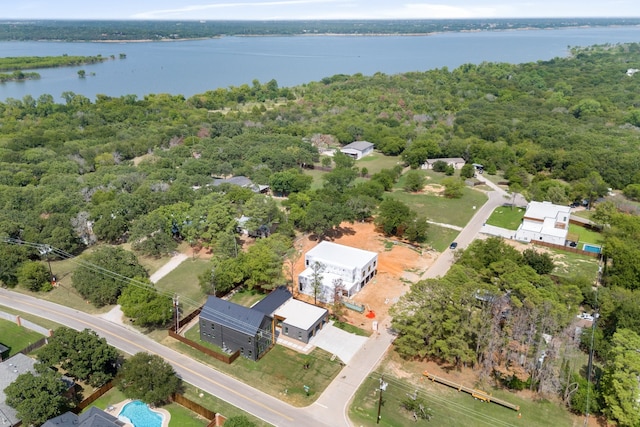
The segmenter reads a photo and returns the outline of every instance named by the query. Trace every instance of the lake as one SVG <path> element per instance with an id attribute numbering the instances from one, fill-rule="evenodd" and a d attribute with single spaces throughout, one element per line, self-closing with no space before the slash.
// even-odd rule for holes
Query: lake
<path id="1" fill-rule="evenodd" d="M 0 100 L 50 94 L 60 103 L 62 92 L 69 91 L 95 99 L 96 93 L 116 97 L 133 93 L 141 98 L 148 93 L 168 93 L 187 97 L 217 88 L 250 84 L 256 78 L 263 84 L 274 78 L 280 86 L 292 86 L 319 80 L 332 75 L 361 73 L 368 76 L 378 72 L 390 74 L 447 67 L 453 69 L 465 63 L 498 62 L 521 63 L 567 56 L 569 46 L 584 46 L 608 43 L 640 42 L 640 27 L 614 27 L 610 28 L 580 28 L 545 30 L 456 33 L 442 33 L 426 36 L 304 36 L 282 37 L 224 37 L 215 39 L 169 42 L 96 43 L 36 42 L 0 42 L 0 56 L 103 55 L 117 58 L 99 64 L 39 70 L 41 80 L 0 83 Z M 83 68 L 88 76 L 82 80 L 76 73 Z M 118 59 L 122 52 L 127 59 Z"/>

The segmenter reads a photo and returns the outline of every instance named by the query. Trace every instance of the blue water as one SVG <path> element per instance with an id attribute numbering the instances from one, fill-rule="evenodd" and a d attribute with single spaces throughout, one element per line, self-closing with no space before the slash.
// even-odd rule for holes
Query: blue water
<path id="1" fill-rule="evenodd" d="M 120 412 L 119 415 L 125 417 L 136 427 L 162 427 L 163 416 L 156 412 L 151 411 L 144 402 L 137 400 L 125 405 Z"/>
<path id="2" fill-rule="evenodd" d="M 99 64 L 37 70 L 42 79 L 23 82 L 8 82 L 0 85 L 0 102 L 10 98 L 21 99 L 28 94 L 37 99 L 41 94 L 50 94 L 59 103 L 63 92 L 70 91 L 94 99 L 97 93 L 116 97 L 135 93 L 140 98 L 151 93 L 166 93 L 188 97 L 211 90 L 252 83 L 255 78 L 262 83 L 275 79 L 280 86 L 296 86 L 338 74 L 355 74 L 373 75 L 377 72 L 389 74 L 444 68 L 454 69 L 465 63 L 498 62 L 519 63 L 563 57 L 568 54 L 568 46 L 585 46 L 608 43 L 640 42 L 640 27 L 578 28 L 549 30 L 443 33 L 426 36 L 398 36 L 224 37 L 215 39 L 173 42 L 126 43 L 0 42 L 0 56 L 99 55 L 116 58 Z M 86 70 L 86 78 L 79 78 L 77 72 L 80 68 Z M 125 54 L 127 59 L 119 59 L 119 53 Z"/>
<path id="3" fill-rule="evenodd" d="M 583 246 L 583 250 L 588 252 L 597 253 L 601 253 L 601 247 L 599 246 L 592 245 L 588 244 L 584 244 Z"/>

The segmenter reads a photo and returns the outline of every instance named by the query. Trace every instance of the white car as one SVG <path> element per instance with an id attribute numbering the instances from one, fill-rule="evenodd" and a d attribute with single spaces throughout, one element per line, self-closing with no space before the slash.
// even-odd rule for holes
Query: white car
<path id="1" fill-rule="evenodd" d="M 593 321 L 594 319 L 592 315 L 587 313 L 582 313 L 577 316 L 580 319 L 584 320 Z"/>

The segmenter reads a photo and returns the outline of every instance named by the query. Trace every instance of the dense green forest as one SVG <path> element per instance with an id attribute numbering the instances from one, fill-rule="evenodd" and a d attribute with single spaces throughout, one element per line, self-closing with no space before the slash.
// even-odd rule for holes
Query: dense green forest
<path id="1" fill-rule="evenodd" d="M 570 57 L 523 64 L 486 63 L 395 75 L 337 75 L 296 87 L 280 88 L 275 80 L 211 91 L 188 98 L 163 94 L 117 97 L 98 96 L 95 101 L 71 92 L 62 93 L 64 104 L 55 103 L 52 94 L 0 102 L 0 236 L 8 242 L 34 242 L 39 245 L 0 244 L 0 279 L 5 286 L 23 285 L 37 290 L 43 271 L 34 260 L 78 254 L 96 243 L 129 243 L 137 253 L 154 256 L 171 253 L 180 241 L 214 248 L 213 273 L 200 279 L 206 292 L 221 292 L 240 283 L 255 289 L 270 289 L 286 282 L 281 264 L 292 256 L 291 239 L 297 229 L 321 238 L 332 235 L 342 222 L 375 219 L 382 231 L 420 243 L 430 234 L 425 222 L 401 202 L 387 196 L 404 169 L 402 165 L 370 174 L 346 155 L 320 156 L 320 150 L 361 139 L 373 142 L 377 150 L 415 169 L 432 157 L 462 157 L 468 162 L 483 163 L 487 174 L 501 174 L 511 187 L 531 199 L 567 203 L 585 200 L 596 208 L 594 218 L 605 232 L 603 287 L 592 288 L 592 278 L 572 277 L 559 279 L 549 275 L 549 262 L 535 253 L 519 254 L 497 241 L 474 243 L 445 278 L 417 284 L 397 308 L 398 348 L 405 357 L 432 358 L 457 366 L 473 364 L 489 376 L 497 359 L 526 365 L 524 372 L 504 371 L 500 379 L 506 386 L 559 394 L 576 413 L 585 410 L 585 393 L 593 396 L 591 412 L 600 411 L 621 425 L 638 425 L 638 414 L 621 384 L 637 377 L 640 363 L 624 364 L 637 358 L 634 346 L 640 332 L 640 217 L 630 214 L 631 201 L 623 206 L 597 202 L 611 188 L 622 190 L 632 200 L 640 195 L 640 74 L 629 70 L 640 69 L 640 43 L 573 49 Z M 564 363 L 564 348 L 544 354 L 552 370 L 537 369 L 544 333 L 559 337 L 570 328 L 579 306 L 600 310 L 593 343 L 598 364 L 590 391 L 580 366 Z M 138 298 L 108 284 L 101 291 L 78 275 L 73 285 L 84 298 L 99 306 Z M 270 185 L 278 199 L 213 179 L 244 175 L 257 185 Z M 237 218 L 250 217 L 245 226 L 250 234 L 264 237 L 245 252 L 238 249 Z M 129 255 L 94 251 L 92 261 L 111 270 L 109 262 Z M 326 169 L 320 184 L 313 186 L 308 171 L 313 167 Z M 416 317 L 415 306 L 426 307 L 432 322 Z M 590 348 L 591 334 L 585 334 L 583 348 Z M 438 300 L 443 311 L 428 309 Z M 525 347 L 504 346 L 507 339 Z M 142 269 L 133 274 L 146 281 Z"/>
<path id="2" fill-rule="evenodd" d="M 216 37 L 226 35 L 283 35 L 338 34 L 367 35 L 380 34 L 425 34 L 449 31 L 487 31 L 523 29 L 543 29 L 586 26 L 605 26 L 636 25 L 640 24 L 640 18 L 538 18 L 536 19 L 476 19 L 472 20 L 452 19 L 426 20 L 359 20 L 243 21 L 10 21 L 0 22 L 0 41 L 15 40 L 23 41 L 30 40 L 94 41 L 99 40 L 162 40 L 204 38 Z"/>

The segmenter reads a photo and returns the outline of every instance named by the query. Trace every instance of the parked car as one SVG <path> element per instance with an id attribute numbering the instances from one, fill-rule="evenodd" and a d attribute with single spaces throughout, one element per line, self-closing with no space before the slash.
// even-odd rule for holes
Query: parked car
<path id="1" fill-rule="evenodd" d="M 458 244 L 457 242 L 452 242 L 449 247 L 449 249 L 453 250 L 457 248 Z"/>

